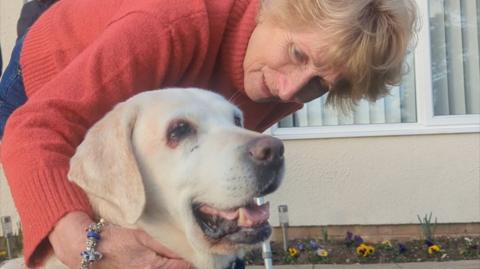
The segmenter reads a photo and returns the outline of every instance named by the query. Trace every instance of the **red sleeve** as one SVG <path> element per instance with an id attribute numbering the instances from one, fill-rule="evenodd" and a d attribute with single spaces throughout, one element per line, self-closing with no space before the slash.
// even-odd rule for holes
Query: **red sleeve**
<path id="1" fill-rule="evenodd" d="M 14 112 L 8 122 L 2 145 L 2 159 L 4 168 L 22 223 L 25 240 L 24 253 L 28 266 L 34 266 L 40 264 L 50 249 L 47 237 L 57 221 L 69 212 L 79 210 L 91 213 L 91 209 L 84 192 L 67 180 L 69 161 L 77 145 L 81 142 L 87 129 L 117 103 L 125 100 L 136 93 L 149 89 L 153 89 L 165 83 L 165 78 L 175 81 L 173 70 L 180 70 L 171 60 L 173 40 L 169 28 L 161 25 L 155 20 L 141 13 L 132 13 L 110 24 L 102 34 L 49 82 L 29 96 L 27 103 Z"/>

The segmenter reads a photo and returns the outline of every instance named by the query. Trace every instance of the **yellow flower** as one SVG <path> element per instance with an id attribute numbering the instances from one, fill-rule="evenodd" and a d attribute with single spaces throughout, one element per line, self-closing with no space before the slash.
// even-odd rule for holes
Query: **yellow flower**
<path id="1" fill-rule="evenodd" d="M 371 246 L 370 245 L 367 249 L 367 256 L 374 254 L 375 250 L 375 248 Z"/>
<path id="2" fill-rule="evenodd" d="M 362 244 L 359 245 L 356 249 L 356 253 L 359 255 L 364 255 L 366 252 L 366 245 L 362 243 Z"/>
<path id="3" fill-rule="evenodd" d="M 362 256 L 366 257 L 373 254 L 375 252 L 375 248 L 366 244 L 362 243 L 356 248 L 356 252 L 358 255 L 362 255 Z"/>
<path id="4" fill-rule="evenodd" d="M 0 257 L 6 257 L 7 255 L 7 251 L 5 250 L 0 250 Z"/>
<path id="5" fill-rule="evenodd" d="M 299 255 L 299 251 L 294 247 L 289 247 L 291 248 L 288 248 L 289 255 L 292 257 L 297 257 Z"/>
<path id="6" fill-rule="evenodd" d="M 436 252 L 440 251 L 440 246 L 438 245 L 433 245 L 428 248 L 428 252 L 430 255 Z"/>
<path id="7" fill-rule="evenodd" d="M 328 257 L 329 254 L 327 250 L 323 249 L 318 249 L 317 251 L 317 255 L 321 257 Z"/>
<path id="8" fill-rule="evenodd" d="M 392 248 L 392 245 L 390 241 L 388 240 L 384 240 L 381 244 L 386 247 L 388 248 Z"/>

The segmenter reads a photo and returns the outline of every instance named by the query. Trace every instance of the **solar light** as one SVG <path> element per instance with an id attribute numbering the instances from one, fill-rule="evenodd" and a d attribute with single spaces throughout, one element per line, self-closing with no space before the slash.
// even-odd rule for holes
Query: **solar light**
<path id="1" fill-rule="evenodd" d="M 272 255 L 270 243 L 268 238 L 267 240 L 262 243 L 262 256 L 264 259 L 264 263 L 265 269 L 271 269 L 273 268 L 272 261 Z M 264 197 L 257 197 L 259 198 L 255 198 L 254 200 L 257 205 L 261 205 L 265 203 Z"/>
<path id="2" fill-rule="evenodd" d="M 12 259 L 13 258 L 12 253 L 12 247 L 10 242 L 10 238 L 13 234 L 12 230 L 12 224 L 11 217 L 9 216 L 4 216 L 0 218 L 1 221 L 2 231 L 3 234 L 6 239 L 6 243 L 8 259 Z"/>
<path id="3" fill-rule="evenodd" d="M 289 224 L 288 211 L 288 206 L 286 205 L 279 205 L 278 207 L 279 217 L 279 221 L 282 231 L 283 243 L 283 247 L 284 251 L 287 251 L 288 247 L 288 228 Z"/>

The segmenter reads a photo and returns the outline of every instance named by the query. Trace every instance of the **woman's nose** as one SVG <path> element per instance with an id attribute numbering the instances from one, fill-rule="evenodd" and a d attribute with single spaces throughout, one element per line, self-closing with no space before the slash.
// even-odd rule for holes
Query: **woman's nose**
<path id="1" fill-rule="evenodd" d="M 291 73 L 284 76 L 283 81 L 280 86 L 278 90 L 278 97 L 283 101 L 294 101 L 296 96 L 302 89 L 315 75 L 305 72 L 299 73 Z"/>

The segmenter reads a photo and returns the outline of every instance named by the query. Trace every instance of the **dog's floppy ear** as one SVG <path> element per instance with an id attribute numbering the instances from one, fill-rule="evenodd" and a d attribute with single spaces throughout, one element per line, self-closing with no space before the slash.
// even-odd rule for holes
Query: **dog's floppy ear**
<path id="1" fill-rule="evenodd" d="M 142 179 L 134 153 L 132 142 L 132 135 L 138 112 L 138 107 L 130 103 L 121 103 L 98 122 L 88 131 L 84 140 L 79 146 L 70 162 L 69 179 L 84 189 L 87 193 L 107 202 L 107 204 L 102 206 L 112 207 L 112 210 L 119 210 L 123 217 L 123 220 L 130 224 L 135 223 L 141 215 L 144 209 L 146 201 L 144 185 Z"/>

